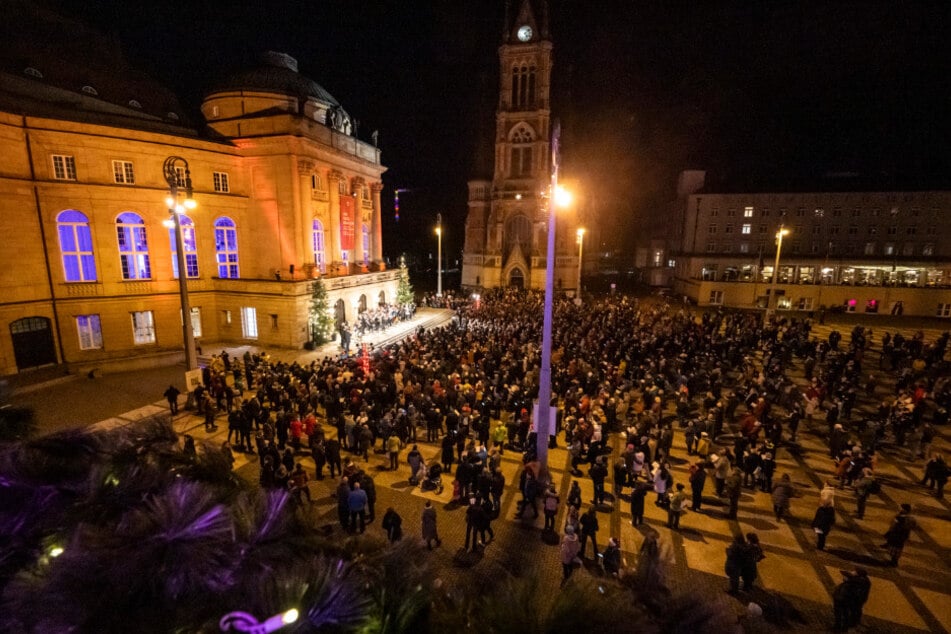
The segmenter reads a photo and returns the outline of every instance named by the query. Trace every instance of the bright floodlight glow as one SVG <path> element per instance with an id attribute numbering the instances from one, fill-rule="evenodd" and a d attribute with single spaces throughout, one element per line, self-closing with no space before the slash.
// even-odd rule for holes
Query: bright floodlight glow
<path id="1" fill-rule="evenodd" d="M 175 225 L 174 220 L 168 219 L 166 219 L 162 221 L 163 226 L 167 228 L 173 228 Z"/>
<path id="2" fill-rule="evenodd" d="M 175 213 L 179 214 L 180 215 L 185 213 L 185 207 L 181 204 L 177 204 L 174 209 Z"/>
<path id="3" fill-rule="evenodd" d="M 439 226 L 437 226 L 435 230 L 436 235 L 439 236 L 441 235 L 441 227 Z"/>
<path id="4" fill-rule="evenodd" d="M 167 196 L 165 200 L 166 204 L 168 208 L 172 208 L 175 204 L 175 199 L 171 196 Z"/>
<path id="5" fill-rule="evenodd" d="M 577 229 L 576 234 L 579 240 L 582 239 L 586 231 L 586 229 L 582 227 Z"/>
<path id="6" fill-rule="evenodd" d="M 297 621 L 299 616 L 299 612 L 295 607 L 283 613 L 282 618 L 284 624 L 288 624 L 293 623 Z"/>
<path id="7" fill-rule="evenodd" d="M 572 195 L 560 185 L 556 187 L 555 194 L 555 201 L 558 206 L 565 207 L 571 204 L 572 200 Z"/>
<path id="8" fill-rule="evenodd" d="M 515 199 L 517 200 L 521 200 L 522 198 L 522 194 L 519 193 L 515 195 Z"/>
<path id="9" fill-rule="evenodd" d="M 60 556 L 64 551 L 65 550 L 61 547 L 56 546 L 58 547 L 53 547 L 49 552 L 50 557 L 54 558 Z"/>
<path id="10" fill-rule="evenodd" d="M 184 206 L 188 209 L 195 209 L 197 206 L 197 202 L 192 198 L 186 198 L 184 202 Z"/>
<path id="11" fill-rule="evenodd" d="M 780 230 L 779 230 L 777 234 L 777 237 L 783 237 L 787 235 L 789 235 L 790 231 L 788 228 L 784 228 Z"/>

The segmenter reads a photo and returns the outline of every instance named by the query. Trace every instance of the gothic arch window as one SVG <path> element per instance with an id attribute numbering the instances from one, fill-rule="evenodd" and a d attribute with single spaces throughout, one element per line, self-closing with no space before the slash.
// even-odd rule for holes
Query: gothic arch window
<path id="1" fill-rule="evenodd" d="M 512 69 L 512 106 L 517 109 L 531 107 L 535 105 L 536 97 L 536 69 L 534 65 L 529 62 L 517 62 Z"/>
<path id="2" fill-rule="evenodd" d="M 324 229 L 322 223 L 319 219 L 314 219 L 312 227 L 312 242 L 314 259 L 314 263 L 321 274 L 326 274 L 325 238 Z"/>
<path id="3" fill-rule="evenodd" d="M 239 278 L 239 269 L 238 250 L 236 232 L 236 226 L 233 220 L 227 217 L 220 217 L 215 222 L 216 257 L 217 261 L 219 278 Z"/>
<path id="4" fill-rule="evenodd" d="M 532 145 L 535 140 L 535 136 L 534 132 L 528 125 L 521 123 L 511 130 L 509 136 L 509 140 L 511 144 L 510 167 L 509 173 L 511 177 L 515 178 L 532 176 L 533 170 L 533 147 Z"/>
<path id="5" fill-rule="evenodd" d="M 532 224 L 528 217 L 520 214 L 509 218 L 505 225 L 504 241 L 506 254 L 519 245 L 524 255 L 529 256 L 532 252 L 531 248 L 532 240 Z"/>
<path id="6" fill-rule="evenodd" d="M 145 279 L 151 279 L 150 259 L 145 222 L 140 215 L 131 212 L 124 212 L 117 217 L 117 236 L 120 259 L 122 278 L 126 280 Z"/>
<path id="7" fill-rule="evenodd" d="M 66 282 L 83 282 L 96 281 L 97 276 L 92 244 L 91 234 L 88 218 L 78 210 L 66 210 L 57 215 L 57 227 L 65 277 Z"/>
<path id="8" fill-rule="evenodd" d="M 179 220 L 181 225 L 183 249 L 185 256 L 185 262 L 187 278 L 197 278 L 199 274 L 198 268 L 197 243 L 194 225 L 192 220 L 184 215 L 180 215 Z M 179 274 L 177 252 L 177 244 L 174 227 L 169 227 L 169 233 L 171 248 L 173 274 L 174 278 L 178 280 Z"/>

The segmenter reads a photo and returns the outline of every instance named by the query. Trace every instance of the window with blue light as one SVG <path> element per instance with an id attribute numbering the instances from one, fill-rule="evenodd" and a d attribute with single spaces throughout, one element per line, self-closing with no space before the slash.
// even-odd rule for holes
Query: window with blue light
<path id="1" fill-rule="evenodd" d="M 88 217 L 76 210 L 67 210 L 60 213 L 57 217 L 57 227 L 64 270 L 65 280 L 69 282 L 87 282 L 96 281 L 97 277 Z"/>
<path id="2" fill-rule="evenodd" d="M 183 247 L 185 259 L 187 278 L 197 278 L 199 274 L 198 268 L 197 247 L 194 225 L 192 220 L 186 216 L 180 215 L 179 220 L 181 226 Z M 171 249 L 173 273 L 175 280 L 179 277 L 177 250 L 177 243 L 175 233 L 175 228 L 172 226 L 169 230 Z"/>
<path id="3" fill-rule="evenodd" d="M 239 264 L 236 228 L 234 221 L 226 217 L 221 217 L 215 221 L 216 256 L 218 268 L 218 277 L 223 278 L 239 278 Z"/>
<path id="4" fill-rule="evenodd" d="M 119 215 L 117 219 L 117 233 L 122 279 L 128 280 L 151 279 L 150 260 L 145 223 L 140 215 L 130 212 L 126 212 Z"/>
<path id="5" fill-rule="evenodd" d="M 102 337 L 100 317 L 97 313 L 92 315 L 80 315 L 76 317 L 77 328 L 79 339 L 79 346 L 81 350 L 102 349 Z"/>
<path id="6" fill-rule="evenodd" d="M 363 259 L 363 264 L 367 265 L 369 261 L 370 243 L 370 234 L 369 229 L 367 225 L 362 225 L 362 237 Z"/>
<path id="7" fill-rule="evenodd" d="M 326 273 L 325 237 L 323 225 L 320 220 L 314 218 L 312 228 L 312 242 L 315 266 L 321 274 Z"/>

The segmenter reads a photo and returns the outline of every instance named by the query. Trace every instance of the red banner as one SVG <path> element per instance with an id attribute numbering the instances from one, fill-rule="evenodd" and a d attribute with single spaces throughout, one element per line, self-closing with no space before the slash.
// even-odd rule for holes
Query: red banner
<path id="1" fill-rule="evenodd" d="M 350 251 L 353 247 L 354 222 L 356 214 L 356 205 L 353 196 L 344 195 L 340 197 L 340 251 Z"/>
<path id="2" fill-rule="evenodd" d="M 355 200 L 353 196 L 345 195 L 340 195 L 340 243 L 342 251 L 348 251 L 354 249 L 355 217 Z"/>

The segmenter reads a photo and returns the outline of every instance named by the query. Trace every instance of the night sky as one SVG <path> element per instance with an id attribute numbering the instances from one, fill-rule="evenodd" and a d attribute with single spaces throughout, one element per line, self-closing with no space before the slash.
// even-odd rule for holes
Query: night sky
<path id="1" fill-rule="evenodd" d="M 906 187 L 951 186 L 951 2 L 867 1 L 716 2 L 551 0 L 552 37 L 555 47 L 553 110 L 562 121 L 565 174 L 580 179 L 602 213 L 620 216 L 629 235 L 636 235 L 638 219 L 672 198 L 677 174 L 683 168 L 706 169 L 731 182 L 779 182 L 792 177 L 813 177 L 829 172 L 856 172 Z M 401 222 L 387 227 L 387 252 L 433 250 L 431 225 L 437 211 L 446 219 L 445 252 L 459 253 L 466 210 L 466 181 L 474 174 L 479 135 L 491 134 L 498 89 L 497 53 L 502 27 L 504 0 L 356 0 L 268 1 L 168 0 L 146 3 L 111 0 L 43 0 L 45 4 L 118 36 L 130 61 L 177 92 L 186 106 L 196 110 L 204 88 L 226 74 L 250 66 L 264 50 L 279 50 L 298 58 L 301 72 L 319 82 L 360 122 L 358 136 L 366 141 L 378 129 L 385 166 L 384 212 L 392 223 L 392 191 L 397 187 L 413 190 L 401 195 Z"/>

